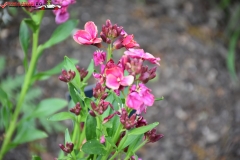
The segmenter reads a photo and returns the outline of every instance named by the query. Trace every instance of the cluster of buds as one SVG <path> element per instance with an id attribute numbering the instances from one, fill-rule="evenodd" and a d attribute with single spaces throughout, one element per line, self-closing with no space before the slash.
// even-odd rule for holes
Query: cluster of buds
<path id="1" fill-rule="evenodd" d="M 73 150 L 74 144 L 70 142 L 71 143 L 67 142 L 65 147 L 63 144 L 59 144 L 59 147 L 66 153 L 71 153 Z"/>
<path id="2" fill-rule="evenodd" d="M 118 26 L 117 25 L 117 24 L 112 25 L 111 21 L 109 20 L 107 20 L 105 25 L 102 26 L 102 32 L 100 34 L 101 37 L 103 41 L 104 42 L 109 44 L 113 41 L 111 40 L 119 36 L 123 28 L 124 27 Z"/>
<path id="3" fill-rule="evenodd" d="M 125 63 L 125 68 L 129 73 L 131 75 L 135 76 L 139 74 L 142 70 L 142 68 L 143 60 L 141 59 L 134 58 Z"/>
<path id="4" fill-rule="evenodd" d="M 79 101 L 75 106 L 75 107 L 70 109 L 70 113 L 71 112 L 78 116 L 79 115 L 82 108 L 81 107 Z"/>
<path id="5" fill-rule="evenodd" d="M 97 114 L 102 115 L 103 114 L 106 109 L 107 111 L 108 106 L 110 105 L 112 107 L 110 103 L 101 99 L 98 105 L 97 105 L 93 102 L 91 102 L 92 111 L 91 109 L 89 112 L 90 114 L 95 117 L 97 115 L 94 113 L 99 113 Z"/>
<path id="6" fill-rule="evenodd" d="M 145 133 L 145 139 L 147 139 L 149 143 L 151 142 L 152 143 L 156 142 L 165 136 L 162 134 L 156 134 L 156 129 L 155 128 Z"/>
<path id="7" fill-rule="evenodd" d="M 122 111 L 120 118 L 120 122 L 123 124 L 124 128 L 126 128 L 128 130 L 134 127 L 136 124 L 137 123 L 136 118 L 137 115 L 135 114 L 133 114 L 129 119 L 128 114 L 125 108 L 123 108 Z"/>
<path id="8" fill-rule="evenodd" d="M 76 73 L 74 71 L 68 70 L 70 71 L 62 70 L 62 72 L 60 76 L 59 75 L 59 80 L 63 81 L 64 82 L 69 82 L 75 77 Z"/>
<path id="9" fill-rule="evenodd" d="M 107 98 L 108 95 L 105 91 L 105 87 L 104 87 L 99 83 L 97 83 L 95 88 L 93 88 L 93 96 L 98 99 L 98 98 L 103 99 L 103 100 Z"/>
<path id="10" fill-rule="evenodd" d="M 148 70 L 148 66 L 143 66 L 141 70 L 141 74 L 140 75 L 139 80 L 146 84 L 148 81 L 156 77 L 156 73 L 157 67 L 156 66 Z"/>
<path id="11" fill-rule="evenodd" d="M 77 65 L 76 67 L 80 75 L 81 81 L 83 81 L 83 79 L 87 76 L 88 72 L 88 71 L 83 68 L 82 69 Z"/>

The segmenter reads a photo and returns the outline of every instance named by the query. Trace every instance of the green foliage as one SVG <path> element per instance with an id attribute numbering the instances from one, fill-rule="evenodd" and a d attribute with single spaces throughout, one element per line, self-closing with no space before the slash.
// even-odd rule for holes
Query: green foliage
<path id="1" fill-rule="evenodd" d="M 226 58 L 226 62 L 228 70 L 233 80 L 238 80 L 238 76 L 237 78 L 235 63 L 236 61 L 235 59 L 237 43 L 239 41 L 240 37 L 240 28 L 239 30 L 240 23 L 239 18 L 240 20 L 240 2 L 229 0 L 221 0 L 219 4 L 220 8 L 226 13 L 225 16 L 225 18 L 227 21 L 226 25 L 227 24 L 226 28 L 225 33 L 229 39 L 228 48 L 228 53 Z"/>
<path id="2" fill-rule="evenodd" d="M 28 69 L 28 61 L 27 57 L 29 44 L 30 36 L 27 25 L 25 21 L 22 21 L 20 25 L 19 38 L 20 44 L 24 53 L 24 58 L 23 62 L 25 70 L 27 71 Z"/>
<path id="3" fill-rule="evenodd" d="M 64 40 L 70 35 L 72 30 L 75 28 L 78 23 L 78 20 L 68 20 L 68 21 L 58 26 L 56 30 L 54 31 L 52 35 L 47 42 L 44 43 L 42 47 L 44 48 L 48 48 Z"/>
<path id="4" fill-rule="evenodd" d="M 82 147 L 82 151 L 88 154 L 93 154 L 102 155 L 106 154 L 106 149 L 104 145 L 102 144 L 97 140 L 89 140 L 91 141 L 87 141 Z"/>

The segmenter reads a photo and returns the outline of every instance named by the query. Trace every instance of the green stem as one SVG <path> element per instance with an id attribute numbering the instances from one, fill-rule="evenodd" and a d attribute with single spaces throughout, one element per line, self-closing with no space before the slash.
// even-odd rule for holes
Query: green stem
<path id="1" fill-rule="evenodd" d="M 80 129 L 80 127 L 79 116 L 76 116 L 74 123 L 74 129 L 72 138 L 72 142 L 76 145 L 73 147 L 77 149 L 80 147 L 77 145 L 79 141 Z"/>
<path id="2" fill-rule="evenodd" d="M 109 61 L 112 57 L 112 44 L 109 44 L 107 50 L 107 61 Z"/>
<path id="3" fill-rule="evenodd" d="M 117 140 L 118 140 L 121 133 L 123 127 L 121 123 L 117 130 L 113 138 L 113 143 L 116 144 Z M 111 143 L 108 147 L 107 145 L 107 149 L 108 153 L 103 157 L 103 160 L 107 160 L 107 159 L 111 153 L 112 152 L 112 148 L 110 147 L 112 147 Z"/>
<path id="4" fill-rule="evenodd" d="M 124 160 L 128 160 L 132 155 L 133 154 L 146 144 L 148 141 L 149 140 L 146 140 L 142 142 L 138 147 L 133 150 L 133 152 L 129 152 Z M 132 154 L 131 155 L 131 153 L 132 153 Z"/>
<path id="5" fill-rule="evenodd" d="M 8 145 L 9 145 L 13 134 L 16 128 L 16 125 L 20 111 L 22 106 L 27 92 L 31 85 L 31 79 L 34 73 L 36 65 L 38 59 L 38 55 L 37 48 L 38 44 L 39 28 L 33 33 L 33 41 L 32 54 L 32 58 L 30 62 L 29 68 L 26 74 L 24 81 L 19 98 L 15 109 L 8 129 L 6 132 L 6 133 L 2 147 L 0 153 L 0 159 L 3 159 L 4 154 L 7 152 Z"/>

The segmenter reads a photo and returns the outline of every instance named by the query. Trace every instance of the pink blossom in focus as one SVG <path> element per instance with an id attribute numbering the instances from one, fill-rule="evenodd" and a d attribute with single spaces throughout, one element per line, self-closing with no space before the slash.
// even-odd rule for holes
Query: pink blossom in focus
<path id="1" fill-rule="evenodd" d="M 106 70 L 106 85 L 107 87 L 112 89 L 114 90 L 119 89 L 120 85 L 125 86 L 129 86 L 133 83 L 134 79 L 135 78 L 131 75 L 127 76 L 124 77 L 123 70 L 119 67 L 116 66 Z"/>
<path id="2" fill-rule="evenodd" d="M 95 66 L 98 66 L 99 64 L 103 64 L 103 63 L 106 59 L 106 52 L 105 52 L 98 50 L 94 52 L 93 57 L 94 62 Z"/>
<path id="3" fill-rule="evenodd" d="M 161 65 L 159 64 L 160 58 L 156 58 L 151 54 L 146 52 L 146 54 L 143 49 L 132 49 L 134 48 L 130 49 L 129 50 L 124 52 L 124 54 L 129 56 L 133 58 L 141 58 L 150 62 L 153 64 Z"/>
<path id="4" fill-rule="evenodd" d="M 97 27 L 94 22 L 90 21 L 86 23 L 84 27 L 84 30 L 79 30 L 74 34 L 73 38 L 77 43 L 85 45 L 98 45 L 100 44 L 102 40 L 101 38 L 97 38 L 97 34 L 98 32 Z"/>
<path id="5" fill-rule="evenodd" d="M 130 94 L 127 97 L 126 103 L 128 107 L 136 110 L 138 115 L 144 111 L 146 113 L 147 106 L 152 106 L 154 102 L 154 95 L 150 93 L 152 91 L 143 84 L 141 83 L 140 82 L 139 86 L 133 85 L 130 90 L 131 90 Z"/>
<path id="6" fill-rule="evenodd" d="M 125 47 L 127 49 L 137 47 L 139 47 L 139 44 L 134 40 L 134 36 L 132 35 L 126 35 L 128 34 L 124 31 L 122 31 L 121 34 L 122 36 L 116 40 L 113 44 L 114 48 L 119 49 L 123 47 Z"/>

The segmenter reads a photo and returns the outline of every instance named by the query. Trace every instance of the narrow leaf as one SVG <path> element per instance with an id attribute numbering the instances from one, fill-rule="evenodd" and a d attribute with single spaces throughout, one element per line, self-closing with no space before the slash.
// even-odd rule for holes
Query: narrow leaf
<path id="1" fill-rule="evenodd" d="M 132 129 L 129 133 L 129 135 L 138 135 L 143 134 L 152 129 L 156 127 L 159 123 L 160 122 L 156 122 L 149 125 L 145 126 L 144 126 L 137 128 Z"/>
<path id="2" fill-rule="evenodd" d="M 35 111 L 32 113 L 32 117 L 39 117 L 48 116 L 60 110 L 66 106 L 67 106 L 67 101 L 62 99 L 56 98 L 50 98 L 48 99 L 42 100 Z"/>
<path id="3" fill-rule="evenodd" d="M 86 128 L 85 132 L 87 141 L 94 139 L 98 138 L 97 137 L 96 132 L 97 123 L 96 118 L 92 116 L 89 114 L 88 114 L 86 122 Z"/>
<path id="4" fill-rule="evenodd" d="M 19 38 L 20 44 L 24 53 L 24 59 L 23 61 L 25 70 L 28 70 L 28 64 L 27 55 L 29 44 L 30 36 L 26 22 L 23 20 L 20 25 Z"/>
<path id="5" fill-rule="evenodd" d="M 66 129 L 65 132 L 65 146 L 67 142 L 72 142 L 68 129 Z"/>
<path id="6" fill-rule="evenodd" d="M 75 118 L 73 114 L 69 112 L 62 112 L 55 114 L 47 119 L 50 121 L 59 121 L 71 119 L 74 120 Z"/>
<path id="7" fill-rule="evenodd" d="M 44 43 L 43 47 L 46 48 L 48 48 L 64 40 L 69 36 L 70 36 L 72 31 L 76 26 L 78 23 L 78 21 L 76 20 L 68 20 L 68 21 L 58 26 L 56 29 L 53 33 L 50 39 L 45 43 Z"/>

